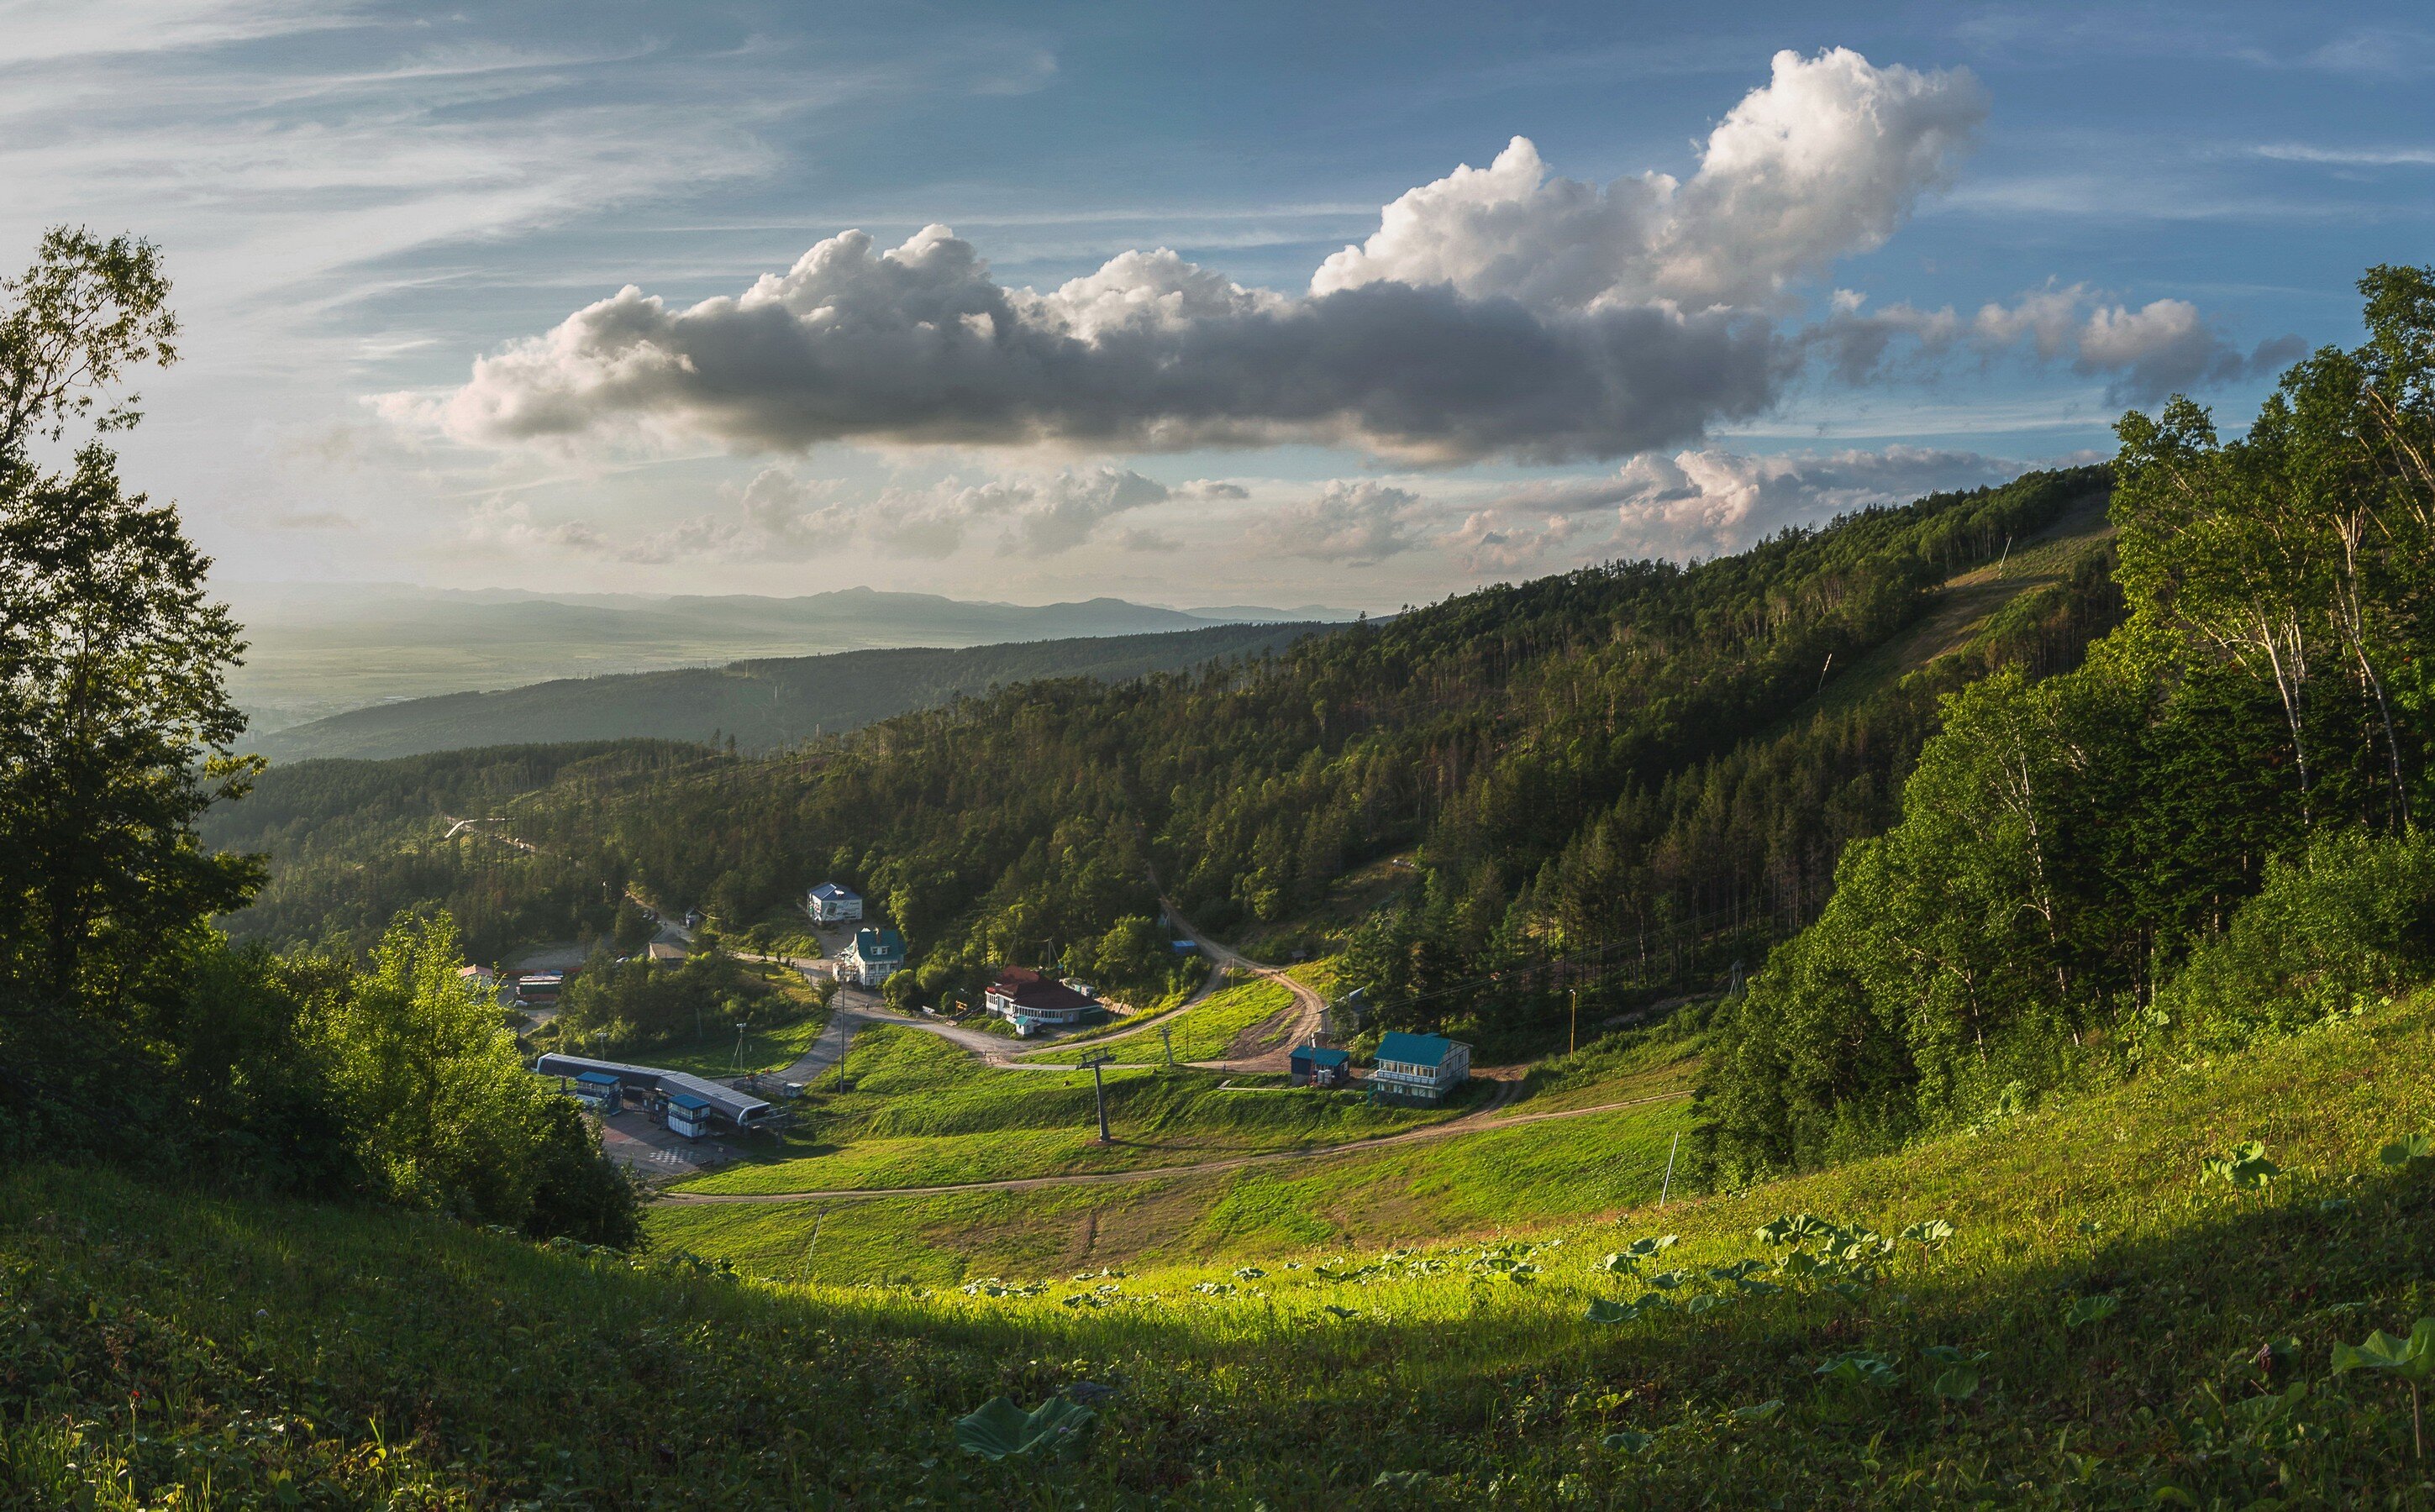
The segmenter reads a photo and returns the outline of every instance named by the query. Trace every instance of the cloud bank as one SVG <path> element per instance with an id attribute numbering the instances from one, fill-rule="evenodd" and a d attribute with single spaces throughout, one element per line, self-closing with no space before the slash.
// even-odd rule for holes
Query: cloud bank
<path id="1" fill-rule="evenodd" d="M 1464 168 L 1388 206 L 1376 235 L 1328 259 L 1301 296 L 1246 287 L 1166 250 L 1132 251 L 1046 293 L 999 285 L 974 246 L 934 224 L 890 249 L 854 231 L 820 242 L 786 272 L 682 309 L 630 284 L 538 336 L 476 360 L 470 383 L 439 400 L 391 396 L 390 414 L 435 422 L 458 440 L 483 445 L 638 436 L 789 452 L 829 441 L 1054 446 L 1139 452 L 1310 441 L 1425 462 L 1618 456 L 1699 437 L 1710 423 L 1765 412 L 1802 356 L 1774 331 L 1775 302 L 1791 282 L 1883 242 L 1923 195 L 1947 182 L 1987 107 L 1968 72 L 1922 73 L 1838 48 L 1811 59 L 1778 53 L 1770 78 L 1718 124 L 1687 182 L 1655 173 L 1600 187 L 1549 177 L 1530 143 L 1518 138 L 1486 169 Z"/>
<path id="2" fill-rule="evenodd" d="M 1562 542 L 1582 532 L 1580 517 L 1612 509 L 1615 527 L 1602 543 L 1615 556 L 1710 557 L 1739 550 L 1788 526 L 1814 524 L 1871 506 L 1907 502 L 1929 493 L 2000 484 L 2028 470 L 2028 464 L 1972 452 L 1898 445 L 1876 451 L 1756 456 L 1711 448 L 1633 457 L 1613 475 L 1530 485 L 1510 491 L 1468 523 L 1459 537 L 1478 560 L 1482 545 L 1498 545 L 1511 558 L 1523 542 Z M 1495 521 L 1536 519 L 1544 524 L 1497 527 Z"/>
<path id="3" fill-rule="evenodd" d="M 2103 301 L 2083 284 L 2031 290 L 2012 306 L 1991 301 L 1965 320 L 1949 306 L 1927 312 L 1904 303 L 1866 312 L 1864 296 L 1839 289 L 1830 318 L 1802 333 L 1799 341 L 1826 359 L 1847 382 L 1860 383 L 1891 365 L 1898 343 L 1905 357 L 1923 368 L 1963 351 L 1990 360 L 2025 348 L 2043 363 L 2066 360 L 2082 376 L 2108 378 L 2108 403 L 2148 404 L 2172 394 L 2271 375 L 2305 352 L 2306 344 L 2293 335 L 2267 339 L 2245 353 L 2208 322 L 2195 304 L 2177 299 L 2159 299 L 2136 309 Z"/>

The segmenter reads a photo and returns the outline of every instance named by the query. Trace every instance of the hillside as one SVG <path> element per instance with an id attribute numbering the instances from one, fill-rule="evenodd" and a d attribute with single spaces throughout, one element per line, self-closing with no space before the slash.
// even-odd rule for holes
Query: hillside
<path id="1" fill-rule="evenodd" d="M 2435 1246 L 2435 1160 L 2380 1158 L 2435 1098 L 2435 1012 L 2424 1002 L 1825 1174 L 1654 1210 L 1642 1194 L 1561 1227 L 1506 1227 L 1530 1182 L 1490 1187 L 1452 1224 L 1411 1213 L 1386 1240 L 1236 1238 L 1206 1225 L 1177 1258 L 1067 1275 L 1061 1256 L 956 1286 L 850 1284 L 888 1264 L 845 1232 L 875 1206 L 832 1207 L 822 1234 L 740 1238 L 655 1212 L 662 1237 L 736 1253 L 763 1276 L 739 1280 L 667 1247 L 646 1259 L 543 1247 L 431 1217 L 194 1194 L 112 1174 L 20 1164 L 0 1178 L 0 1355 L 9 1404 L 0 1480 L 12 1505 L 177 1504 L 1189 1506 L 2144 1506 L 2426 1507 L 2434 1495 L 2412 1451 L 2409 1394 L 2374 1371 L 2332 1375 L 2333 1350 L 2425 1314 L 2424 1258 Z M 1063 1455 L 988 1461 L 958 1448 L 957 1419 L 1001 1394 L 1024 1410 L 1062 1395 L 1094 1416 Z M 2242 1186 L 2207 1176 L 2203 1159 L 2254 1138 L 2276 1174 Z M 941 1211 L 896 1219 L 895 1233 L 941 1236 Z M 1444 1200 L 1419 1173 L 1397 1178 L 1417 1205 Z M 987 1277 L 989 1235 L 955 1220 Z M 1138 1251 L 1108 1214 L 1109 1259 Z M 1243 1180 L 1233 1212 L 1270 1205 Z"/>
<path id="2" fill-rule="evenodd" d="M 644 738 L 703 742 L 730 736 L 742 751 L 768 751 L 1022 681 L 1072 676 L 1115 680 L 1189 669 L 1212 661 L 1271 652 L 1327 627 L 1307 623 L 1226 626 L 1139 635 L 1112 635 L 957 648 L 888 648 L 545 682 L 497 692 L 469 692 L 374 705 L 272 732 L 253 745 L 275 763 L 324 758 L 385 759 L 462 747 Z"/>
<path id="3" fill-rule="evenodd" d="M 1403 885 L 1345 943 L 1378 1027 L 1440 1028 L 1480 1042 L 1520 1044 L 1550 1032 L 1573 982 L 1512 978 L 1492 995 L 1465 987 L 1519 962 L 1588 952 L 1632 970 L 1586 974 L 1606 1013 L 1668 983 L 1704 986 L 1816 917 L 1844 843 L 1891 823 L 1910 761 L 1937 722 L 1937 696 L 2000 665 L 2063 670 L 2120 614 L 2102 550 L 2104 472 L 2086 470 L 1870 511 L 1689 568 L 1636 561 L 1477 591 L 1219 671 L 1111 686 L 1080 681 L 1020 684 L 953 710 L 889 719 L 803 757 L 703 763 L 566 793 L 545 787 L 508 811 L 520 836 L 628 881 L 657 902 L 750 921 L 825 875 L 882 900 L 917 952 L 910 991 L 963 990 L 1008 960 L 1104 975 L 1105 942 L 1158 912 L 1160 892 L 1221 936 L 1289 925 L 1321 912 L 1338 883 L 1392 855 L 1411 861 Z M 2067 570 L 2004 577 L 1959 635 L 1926 645 L 1910 675 L 1885 678 L 1870 656 L 1942 612 L 1952 580 L 2005 561 L 2011 542 L 2049 531 L 2084 547 Z M 1849 708 L 1817 704 L 1842 678 L 1870 684 Z"/>

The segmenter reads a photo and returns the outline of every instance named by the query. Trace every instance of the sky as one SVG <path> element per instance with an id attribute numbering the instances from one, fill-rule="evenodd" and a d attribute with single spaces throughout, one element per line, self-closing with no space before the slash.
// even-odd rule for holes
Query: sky
<path id="1" fill-rule="evenodd" d="M 163 248 L 186 330 L 178 365 L 142 380 L 146 424 L 120 444 L 130 482 L 179 504 L 224 585 L 361 580 L 566 592 L 803 593 L 858 585 L 1032 604 L 1109 594 L 1166 605 L 1321 604 L 1377 610 L 1623 556 L 1706 557 L 1853 508 L 2107 455 L 2119 414 L 2187 391 L 2236 429 L 2296 354 L 2357 335 L 2356 278 L 2369 264 L 2426 260 L 2435 168 L 2435 26 L 2418 7 L 2247 5 L 899 5 L 540 4 L 459 9 L 296 0 L 0 1 L 0 267 L 24 262 L 45 225 L 134 232 Z"/>

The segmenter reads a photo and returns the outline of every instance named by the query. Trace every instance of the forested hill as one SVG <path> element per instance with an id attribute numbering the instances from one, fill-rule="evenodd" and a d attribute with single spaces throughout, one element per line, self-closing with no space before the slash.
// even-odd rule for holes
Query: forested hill
<path id="1" fill-rule="evenodd" d="M 699 742 L 727 737 L 747 752 L 770 751 L 825 733 L 841 734 L 883 718 L 985 693 L 993 687 L 1046 678 L 1084 677 L 1114 681 L 1281 648 L 1301 636 L 1335 627 L 1292 623 L 1222 626 L 1171 632 L 1026 642 L 962 648 L 910 647 L 850 651 L 821 656 L 739 661 L 726 665 L 549 681 L 504 691 L 458 693 L 358 709 L 271 733 L 253 744 L 265 755 L 280 763 L 324 757 L 388 758 L 460 748 L 643 737 Z"/>
<path id="2" fill-rule="evenodd" d="M 1158 905 L 1153 875 L 1196 919 L 1228 931 L 1297 920 L 1364 863 L 1408 851 L 1414 885 L 1353 943 L 1379 1022 L 1486 1030 L 1544 1011 L 1547 993 L 1446 991 L 1494 965 L 1637 940 L 1687 971 L 1709 953 L 1800 927 L 1822 905 L 1840 846 L 1891 821 L 1892 795 L 1935 718 L 1935 693 L 1999 663 L 2058 671 L 2117 612 L 2100 546 L 2038 577 L 1928 678 L 1891 678 L 1869 658 L 1946 601 L 1944 585 L 2068 523 L 2101 526 L 2107 472 L 2086 468 L 1862 513 L 1689 568 L 1641 560 L 1480 591 L 1243 664 L 1112 686 L 1079 679 L 1024 684 L 947 709 L 906 715 L 780 760 L 705 758 L 686 770 L 559 782 L 515 805 L 518 831 L 672 902 L 747 919 L 826 875 L 862 887 L 910 935 L 919 969 L 900 989 L 928 997 L 1011 959 L 1102 971 L 1101 940 Z M 1835 702 L 1845 679 L 1865 684 L 1863 695 Z"/>

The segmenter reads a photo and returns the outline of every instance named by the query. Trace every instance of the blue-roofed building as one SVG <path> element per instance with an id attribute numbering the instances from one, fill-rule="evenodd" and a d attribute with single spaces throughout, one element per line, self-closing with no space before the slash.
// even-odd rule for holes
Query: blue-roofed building
<path id="1" fill-rule="evenodd" d="M 1374 1094 L 1437 1102 L 1468 1079 L 1471 1046 L 1441 1036 L 1390 1032 L 1382 1039 L 1374 1055 L 1370 1079 Z"/>
<path id="2" fill-rule="evenodd" d="M 877 988 L 905 965 L 906 948 L 901 936 L 893 929 L 866 927 L 857 931 L 855 941 L 839 955 L 836 969 L 837 981 Z"/>
<path id="3" fill-rule="evenodd" d="M 859 895 L 835 882 L 824 882 L 810 890 L 807 899 L 807 911 L 814 921 L 820 923 L 857 921 L 863 918 L 863 900 Z"/>
<path id="4" fill-rule="evenodd" d="M 667 1097 L 666 1125 L 670 1132 L 688 1139 L 699 1138 L 709 1131 L 712 1106 L 708 1100 L 691 1093 L 678 1092 Z"/>
<path id="5" fill-rule="evenodd" d="M 1289 1055 L 1290 1082 L 1297 1086 L 1336 1087 L 1347 1084 L 1351 1074 L 1351 1056 L 1347 1050 L 1311 1045 L 1297 1046 Z"/>
<path id="6" fill-rule="evenodd" d="M 619 1111 L 623 1106 L 623 1083 L 615 1074 L 587 1071 L 574 1077 L 573 1095 L 593 1111 L 608 1114 Z"/>

